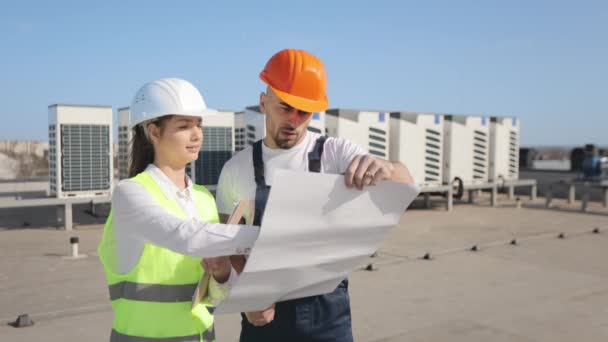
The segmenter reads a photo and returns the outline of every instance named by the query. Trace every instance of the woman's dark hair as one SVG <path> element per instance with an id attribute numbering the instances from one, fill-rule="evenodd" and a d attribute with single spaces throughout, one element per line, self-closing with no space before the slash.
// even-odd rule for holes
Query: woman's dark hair
<path id="1" fill-rule="evenodd" d="M 134 134 L 131 143 L 130 163 L 128 177 L 131 178 L 144 171 L 149 164 L 153 163 L 155 157 L 153 144 L 151 142 L 147 137 L 144 130 L 147 130 L 147 124 L 145 125 L 137 125 L 134 129 Z M 158 120 L 151 123 L 160 127 L 161 135 L 164 127 L 164 121 L 171 116 L 165 116 Z"/>

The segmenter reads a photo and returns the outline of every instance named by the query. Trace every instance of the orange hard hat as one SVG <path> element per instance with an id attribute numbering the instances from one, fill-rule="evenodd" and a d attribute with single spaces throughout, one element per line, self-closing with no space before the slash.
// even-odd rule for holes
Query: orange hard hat
<path id="1" fill-rule="evenodd" d="M 324 65 L 320 59 L 306 51 L 294 49 L 284 49 L 271 57 L 260 74 L 260 78 L 275 92 L 280 99 L 294 108 L 308 112 L 318 112 L 326 110 L 329 106 L 326 93 L 327 81 Z"/>

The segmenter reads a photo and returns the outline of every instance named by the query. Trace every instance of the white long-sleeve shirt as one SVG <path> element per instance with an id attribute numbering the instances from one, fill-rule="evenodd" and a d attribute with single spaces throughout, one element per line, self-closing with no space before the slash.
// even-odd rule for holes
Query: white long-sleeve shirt
<path id="1" fill-rule="evenodd" d="M 185 215 L 183 219 L 173 215 L 158 204 L 141 184 L 129 179 L 121 181 L 113 191 L 112 207 L 114 218 L 114 228 L 117 247 L 118 269 L 119 273 L 127 273 L 135 266 L 141 255 L 145 243 L 150 243 L 182 254 L 200 258 L 240 254 L 252 247 L 259 233 L 259 227 L 246 225 L 231 225 L 208 223 L 201 220 L 200 215 L 193 198 L 193 185 L 191 180 L 186 176 L 187 189 L 181 190 L 155 165 L 150 164 L 146 169 L 167 198 L 176 200 Z M 236 278 L 236 272 L 232 270 L 228 281 L 220 286 L 212 277 L 209 289 L 209 296 L 213 299 L 224 295 Z M 223 293 L 216 293 L 219 289 Z"/>

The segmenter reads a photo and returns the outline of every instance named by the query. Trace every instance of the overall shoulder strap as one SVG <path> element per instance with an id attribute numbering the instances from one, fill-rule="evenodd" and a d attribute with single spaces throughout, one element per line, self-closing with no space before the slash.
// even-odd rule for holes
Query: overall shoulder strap
<path id="1" fill-rule="evenodd" d="M 262 157 L 262 145 L 263 141 L 259 140 L 253 144 L 253 157 L 254 175 L 256 184 L 265 186 L 266 185 L 264 173 L 264 165 Z"/>
<path id="2" fill-rule="evenodd" d="M 319 173 L 321 170 L 321 157 L 323 153 L 323 149 L 326 138 L 325 136 L 322 136 L 317 139 L 314 147 L 312 151 L 308 153 L 309 165 L 309 172 L 315 172 Z"/>

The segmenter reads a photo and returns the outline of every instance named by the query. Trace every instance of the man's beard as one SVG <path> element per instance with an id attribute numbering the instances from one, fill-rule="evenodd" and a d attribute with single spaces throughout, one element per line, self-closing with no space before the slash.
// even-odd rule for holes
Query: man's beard
<path id="1" fill-rule="evenodd" d="M 297 130 L 288 130 L 297 134 L 294 140 L 281 138 L 281 133 L 286 129 L 281 129 L 277 135 L 275 137 L 275 144 L 281 149 L 289 149 L 293 147 L 299 141 L 300 137 L 300 133 L 297 132 Z"/>

